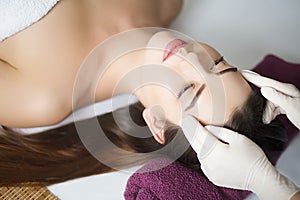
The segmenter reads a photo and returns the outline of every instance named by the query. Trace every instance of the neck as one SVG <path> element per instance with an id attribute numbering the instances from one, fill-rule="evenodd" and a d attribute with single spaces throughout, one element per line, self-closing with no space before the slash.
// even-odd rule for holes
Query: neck
<path id="1" fill-rule="evenodd" d="M 110 63 L 103 71 L 102 75 L 99 80 L 96 91 L 95 97 L 97 102 L 120 94 L 136 94 L 137 87 L 142 84 L 137 81 L 142 81 L 142 77 L 146 75 L 141 72 L 144 70 L 137 70 L 142 66 L 146 64 L 145 57 L 145 48 L 149 40 L 157 30 L 149 28 L 151 29 L 135 29 L 115 36 L 107 42 L 105 46 L 101 47 L 107 55 L 99 59 L 110 59 L 109 62 Z M 112 52 L 109 54 L 106 52 Z"/>
<path id="2" fill-rule="evenodd" d="M 142 51 L 136 51 L 123 56 L 123 57 L 119 58 L 109 66 L 100 79 L 98 86 L 96 90 L 96 101 L 100 101 L 104 99 L 110 98 L 121 94 L 125 94 L 134 93 L 134 82 L 141 74 L 136 69 L 144 64 L 143 53 Z M 132 76 L 137 77 L 132 80 Z"/>

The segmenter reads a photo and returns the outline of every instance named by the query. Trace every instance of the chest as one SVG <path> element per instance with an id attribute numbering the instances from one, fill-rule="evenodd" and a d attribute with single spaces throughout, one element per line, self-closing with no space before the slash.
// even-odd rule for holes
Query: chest
<path id="1" fill-rule="evenodd" d="M 125 30 L 138 27 L 149 26 L 158 26 L 162 25 L 158 16 L 160 5 L 145 1 L 111 0 L 113 1 L 85 0 L 62 0 L 43 18 L 36 23 L 9 38 L 0 44 L 0 58 L 15 67 L 21 70 L 34 70 L 36 74 L 39 71 L 52 71 L 57 68 L 61 71 L 62 67 L 68 70 L 76 70 L 87 55 L 95 46 L 112 35 Z"/>

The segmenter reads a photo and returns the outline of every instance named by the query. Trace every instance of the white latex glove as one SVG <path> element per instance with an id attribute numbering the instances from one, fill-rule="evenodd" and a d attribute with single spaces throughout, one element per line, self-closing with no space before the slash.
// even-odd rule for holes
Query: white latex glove
<path id="1" fill-rule="evenodd" d="M 268 100 L 266 108 L 264 114 L 263 119 L 265 123 L 270 123 L 277 115 L 282 114 L 286 114 L 289 120 L 300 130 L 300 92 L 294 85 L 280 82 L 260 75 L 256 73 L 249 70 L 242 70 L 241 72 L 245 79 L 259 87 L 261 87 L 261 92 L 264 97 Z"/>
<path id="2" fill-rule="evenodd" d="M 226 187 L 237 189 L 249 190 L 257 194 L 260 199 L 265 200 L 283 200 L 288 199 L 294 195 L 299 189 L 290 181 L 279 173 L 276 169 L 268 160 L 264 153 L 256 144 L 246 137 L 228 129 L 211 126 L 207 126 L 207 129 L 202 126 L 196 119 L 191 116 L 188 116 L 182 119 L 181 124 L 184 133 L 189 142 L 196 153 L 201 164 L 201 168 L 206 176 L 216 185 Z M 219 141 L 220 138 L 224 142 Z"/>

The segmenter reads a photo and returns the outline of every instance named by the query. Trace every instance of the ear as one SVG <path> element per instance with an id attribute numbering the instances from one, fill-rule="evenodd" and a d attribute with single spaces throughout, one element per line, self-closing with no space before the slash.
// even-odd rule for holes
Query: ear
<path id="1" fill-rule="evenodd" d="M 158 118 L 155 114 L 151 114 L 149 108 L 145 108 L 143 112 L 143 117 L 148 126 L 156 141 L 160 143 L 160 144 L 164 144 L 165 143 L 164 128 L 164 120 Z"/>

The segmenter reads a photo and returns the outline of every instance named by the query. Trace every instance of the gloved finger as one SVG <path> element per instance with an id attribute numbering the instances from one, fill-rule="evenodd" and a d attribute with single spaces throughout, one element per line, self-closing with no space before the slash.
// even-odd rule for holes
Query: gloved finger
<path id="1" fill-rule="evenodd" d="M 213 126 L 209 125 L 205 127 L 208 131 L 216 137 L 224 142 L 228 143 L 229 145 L 233 143 L 237 136 L 237 132 L 235 132 L 226 128 Z"/>
<path id="2" fill-rule="evenodd" d="M 290 102 L 291 102 L 293 98 L 289 96 L 286 96 L 286 95 L 279 92 L 272 88 L 268 87 L 262 87 L 261 90 L 261 92 L 263 96 L 274 104 L 279 106 L 280 107 L 275 114 L 285 114 L 287 109 L 288 110 L 289 110 Z"/>
<path id="3" fill-rule="evenodd" d="M 197 154 L 199 158 L 199 159 L 203 159 L 210 154 L 210 153 L 220 141 L 205 128 L 193 117 L 189 115 L 188 115 L 181 120 L 181 126 L 186 137 L 189 142 L 194 150 Z"/>
<path id="4" fill-rule="evenodd" d="M 284 114 L 284 113 L 281 108 L 275 105 L 275 104 L 270 101 L 267 100 L 265 108 L 263 115 L 263 119 L 262 119 L 264 124 L 269 124 L 276 116 L 280 114 Z"/>
<path id="5" fill-rule="evenodd" d="M 283 83 L 270 78 L 265 77 L 258 74 L 249 70 L 242 70 L 241 73 L 245 79 L 257 86 L 260 87 L 271 87 L 281 92 L 282 93 L 292 97 L 300 97 L 300 93 L 299 91 L 294 85 L 286 83 Z"/>

